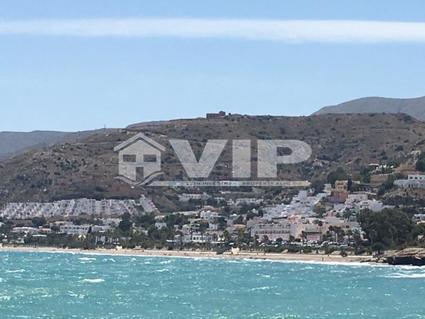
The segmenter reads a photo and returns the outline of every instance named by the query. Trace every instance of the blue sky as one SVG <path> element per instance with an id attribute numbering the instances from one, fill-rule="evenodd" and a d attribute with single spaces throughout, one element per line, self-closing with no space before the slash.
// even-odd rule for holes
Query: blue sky
<path id="1" fill-rule="evenodd" d="M 310 30 L 306 40 L 289 41 L 287 32 L 276 40 L 265 34 L 263 22 L 295 20 L 311 21 L 326 20 L 424 22 L 425 3 L 421 1 L 294 1 L 272 0 L 156 1 L 62 1 L 54 0 L 36 1 L 2 0 L 0 4 L 0 131 L 61 130 L 73 131 L 103 127 L 121 127 L 136 122 L 201 116 L 208 112 L 223 110 L 234 113 L 285 115 L 308 115 L 321 107 L 364 96 L 415 97 L 424 95 L 425 45 L 419 26 L 409 25 L 417 34 L 401 40 L 404 31 L 397 31 L 389 38 L 382 26 L 372 40 L 367 32 L 354 29 L 355 39 L 316 40 L 321 34 Z M 107 24 L 125 21 L 130 18 L 139 21 L 154 19 L 154 34 L 125 36 L 121 34 L 110 35 L 116 28 Z M 219 36 L 209 29 L 205 31 L 205 23 L 217 20 L 241 20 L 246 22 L 249 30 L 239 36 L 226 22 Z M 106 33 L 101 35 L 87 36 L 70 32 L 61 26 L 61 22 L 71 21 L 71 28 L 79 27 L 82 20 L 94 22 L 87 30 Z M 187 31 L 162 30 L 163 20 L 157 19 L 187 19 L 177 21 L 177 27 Z M 195 18 L 200 30 L 186 30 Z M 40 21 L 56 21 L 40 31 Z M 192 31 L 200 31 L 202 35 L 191 36 Z M 257 31 L 256 36 L 250 37 L 251 30 Z M 294 29 L 301 34 L 305 31 Z M 105 22 L 107 31 L 103 31 Z"/>

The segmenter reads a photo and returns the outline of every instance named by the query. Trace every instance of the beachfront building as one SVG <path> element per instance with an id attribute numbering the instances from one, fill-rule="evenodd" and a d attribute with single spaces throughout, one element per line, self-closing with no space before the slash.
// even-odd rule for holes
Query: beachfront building
<path id="1" fill-rule="evenodd" d="M 191 243 L 196 244 L 200 244 L 211 243 L 213 240 L 213 236 L 210 235 L 210 234 L 198 232 L 192 232 L 185 234 L 182 239 L 182 242 L 186 244 Z"/>
<path id="2" fill-rule="evenodd" d="M 296 239 L 303 239 L 309 241 L 320 241 L 323 230 L 324 231 L 323 227 L 318 225 L 319 224 L 312 224 L 307 221 L 303 222 L 292 223 L 291 226 L 291 235 Z"/>
<path id="3" fill-rule="evenodd" d="M 60 232 L 61 233 L 69 235 L 85 235 L 89 233 L 106 232 L 112 229 L 108 226 L 92 225 L 75 225 L 72 223 L 64 223 L 59 226 Z"/>
<path id="4" fill-rule="evenodd" d="M 276 223 L 264 222 L 262 223 L 257 223 L 252 226 L 250 232 L 251 236 L 257 238 L 261 241 L 266 238 L 271 241 L 275 241 L 279 239 L 285 241 L 289 241 L 291 234 L 291 226 L 288 222 Z"/>

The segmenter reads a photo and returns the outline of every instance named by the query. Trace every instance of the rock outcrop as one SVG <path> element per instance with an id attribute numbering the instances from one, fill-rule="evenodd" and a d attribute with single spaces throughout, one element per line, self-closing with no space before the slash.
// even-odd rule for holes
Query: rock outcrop
<path id="1" fill-rule="evenodd" d="M 392 265 L 408 265 L 421 266 L 425 266 L 425 248 L 407 248 L 402 250 L 396 251 L 389 251 L 379 258 L 382 261 Z"/>

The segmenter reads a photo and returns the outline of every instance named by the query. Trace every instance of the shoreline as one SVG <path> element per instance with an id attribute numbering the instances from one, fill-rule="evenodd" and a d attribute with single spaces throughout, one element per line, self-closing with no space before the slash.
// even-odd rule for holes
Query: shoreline
<path id="1" fill-rule="evenodd" d="M 251 252 L 240 252 L 236 254 L 225 253 L 220 255 L 210 251 L 166 250 L 140 249 L 120 249 L 118 250 L 101 248 L 92 250 L 73 249 L 50 247 L 24 247 L 4 246 L 0 248 L 0 253 L 5 252 L 40 253 L 65 253 L 91 255 L 103 255 L 139 257 L 171 257 L 194 258 L 209 258 L 229 260 L 234 260 L 236 259 L 273 261 L 304 262 L 336 264 L 350 264 L 354 263 L 375 264 L 370 262 L 371 256 L 351 256 L 343 257 L 339 255 L 306 254 L 288 253 L 273 253 Z"/>

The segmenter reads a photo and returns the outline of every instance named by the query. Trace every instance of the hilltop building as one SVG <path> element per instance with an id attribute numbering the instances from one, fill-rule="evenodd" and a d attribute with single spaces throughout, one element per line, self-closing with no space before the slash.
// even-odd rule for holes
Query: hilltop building
<path id="1" fill-rule="evenodd" d="M 211 119 L 224 118 L 226 116 L 226 112 L 222 111 L 221 111 L 217 113 L 207 113 L 206 116 L 207 119 Z"/>

